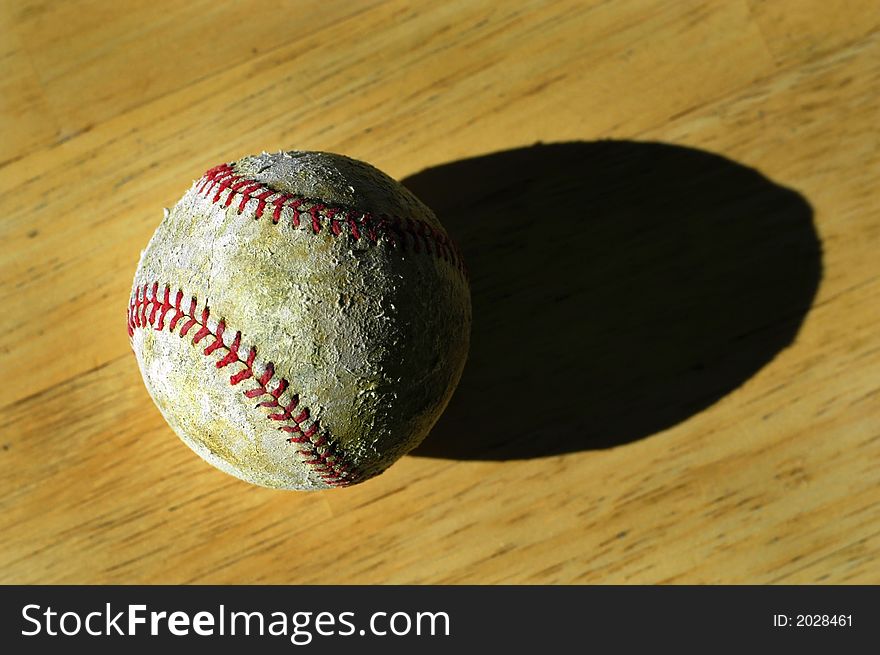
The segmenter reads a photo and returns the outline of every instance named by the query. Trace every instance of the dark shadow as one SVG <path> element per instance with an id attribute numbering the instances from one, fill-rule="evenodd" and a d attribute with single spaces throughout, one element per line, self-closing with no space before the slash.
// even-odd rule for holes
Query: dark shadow
<path id="1" fill-rule="evenodd" d="M 777 185 L 754 170 L 709 152 L 658 143 L 606 141 L 538 145 L 445 164 L 407 178 L 403 183 L 433 208 L 460 246 L 469 269 L 474 313 L 471 349 L 466 370 L 447 411 L 414 455 L 460 459 L 519 459 L 616 446 L 657 433 L 705 409 L 745 382 L 792 342 L 813 301 L 822 274 L 821 249 L 809 204 L 798 193 Z"/>

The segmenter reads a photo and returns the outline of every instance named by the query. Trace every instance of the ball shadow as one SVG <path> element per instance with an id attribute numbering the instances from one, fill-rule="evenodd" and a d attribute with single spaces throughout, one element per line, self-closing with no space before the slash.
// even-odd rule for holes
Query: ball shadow
<path id="1" fill-rule="evenodd" d="M 816 293 L 822 275 L 821 248 L 808 203 L 798 193 L 775 184 L 756 171 L 714 154 L 690 148 L 650 142 L 604 141 L 540 145 L 496 153 L 430 168 L 402 181 L 436 212 L 461 249 L 469 269 L 474 315 L 471 349 L 465 372 L 450 405 L 415 456 L 493 460 L 529 458 L 622 445 L 653 434 L 687 419 L 737 388 L 792 343 Z"/>

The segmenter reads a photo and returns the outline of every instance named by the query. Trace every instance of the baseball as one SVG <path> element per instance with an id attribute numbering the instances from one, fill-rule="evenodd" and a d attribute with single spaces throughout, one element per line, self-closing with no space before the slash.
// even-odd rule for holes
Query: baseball
<path id="1" fill-rule="evenodd" d="M 382 472 L 425 437 L 446 405 L 460 377 L 467 354 L 471 319 L 470 296 L 462 257 L 431 210 L 400 184 L 367 163 L 330 153 L 293 151 L 253 156 L 209 169 L 165 216 L 140 257 L 128 306 L 128 335 L 147 389 L 168 424 L 190 448 L 212 465 L 247 482 L 277 489 L 318 489 L 356 484 Z"/>

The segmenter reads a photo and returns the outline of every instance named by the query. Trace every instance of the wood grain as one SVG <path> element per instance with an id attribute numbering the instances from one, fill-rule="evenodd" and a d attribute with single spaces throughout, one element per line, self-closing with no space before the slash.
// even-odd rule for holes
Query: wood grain
<path id="1" fill-rule="evenodd" d="M 75 4 L 32 1 L 0 4 L 0 211 L 3 397 L 0 401 L 0 582 L 339 583 L 880 583 L 880 286 L 880 141 L 880 19 L 873 2 L 476 2 L 124 3 L 95 0 Z M 363 159 L 431 194 L 473 268 L 477 344 L 460 391 L 425 446 L 373 481 L 350 489 L 310 494 L 280 493 L 248 486 L 210 468 L 176 440 L 145 392 L 123 326 L 134 266 L 165 207 L 208 167 L 253 152 L 280 148 L 332 150 Z M 732 219 L 740 220 L 721 261 L 675 256 L 688 243 L 720 249 Z M 687 334 L 694 348 L 679 360 L 660 358 L 670 334 Z M 680 285 L 634 301 L 633 283 L 656 279 Z M 707 280 L 741 309 L 719 320 Z M 660 157 L 651 142 L 674 144 L 685 160 Z M 685 275 L 684 263 L 704 262 L 715 276 Z M 528 145 L 570 143 L 568 158 Z M 582 327 L 593 339 L 559 356 Z M 533 314 L 511 314 L 516 299 L 528 297 Z M 588 378 L 597 398 L 574 399 Z M 520 375 L 523 395 L 501 402 Z M 500 347 L 525 324 L 513 353 Z M 749 271 L 778 273 L 761 285 Z M 701 383 L 722 381 L 699 401 Z M 727 334 L 734 320 L 753 330 Z M 620 377 L 608 355 L 622 356 Z"/>

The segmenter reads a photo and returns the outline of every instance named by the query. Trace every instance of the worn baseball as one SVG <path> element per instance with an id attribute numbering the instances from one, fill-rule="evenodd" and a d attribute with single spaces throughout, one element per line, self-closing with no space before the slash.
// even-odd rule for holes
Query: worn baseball
<path id="1" fill-rule="evenodd" d="M 169 425 L 192 450 L 217 468 L 256 485 L 288 489 L 318 489 L 355 484 L 378 474 L 423 440 L 445 407 L 461 375 L 468 348 L 471 314 L 469 290 L 460 254 L 431 210 L 399 183 L 366 163 L 331 153 L 291 151 L 253 156 L 209 169 L 166 214 L 140 258 L 128 307 L 128 334 L 147 389 Z"/>

